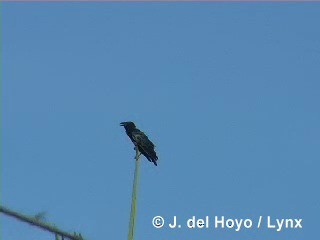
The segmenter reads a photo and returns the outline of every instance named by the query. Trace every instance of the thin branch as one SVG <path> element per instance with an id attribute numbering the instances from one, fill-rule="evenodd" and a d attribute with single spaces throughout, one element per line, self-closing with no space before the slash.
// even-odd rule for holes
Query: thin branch
<path id="1" fill-rule="evenodd" d="M 128 240 L 133 240 L 134 238 L 135 227 L 135 223 L 137 208 L 137 197 L 139 174 L 139 169 L 140 163 L 139 159 L 141 154 L 139 150 L 138 151 L 138 146 L 135 147 L 136 152 L 135 159 L 135 168 L 133 186 L 132 195 L 131 210 L 130 219 L 128 236 Z"/>
<path id="2" fill-rule="evenodd" d="M 63 237 L 68 238 L 71 240 L 83 240 L 82 236 L 75 233 L 74 235 L 67 232 L 59 229 L 47 223 L 42 222 L 38 220 L 34 217 L 27 216 L 11 210 L 5 207 L 1 206 L 0 207 L 0 212 L 6 215 L 10 216 L 19 220 L 30 224 L 43 229 L 52 233 L 57 234 Z"/>

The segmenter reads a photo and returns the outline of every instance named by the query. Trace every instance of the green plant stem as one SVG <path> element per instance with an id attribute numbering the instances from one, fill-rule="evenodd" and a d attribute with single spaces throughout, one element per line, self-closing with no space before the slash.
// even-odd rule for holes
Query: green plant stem
<path id="1" fill-rule="evenodd" d="M 73 240 L 83 240 L 82 236 L 80 234 L 79 236 L 75 234 L 73 235 L 65 231 L 61 230 L 54 226 L 47 223 L 42 222 L 38 220 L 33 216 L 27 216 L 9 209 L 3 206 L 0 206 L 0 212 L 6 215 L 14 218 L 20 221 L 28 223 L 37 227 L 41 228 L 54 234 L 57 236 L 58 235 Z"/>
<path id="2" fill-rule="evenodd" d="M 134 177 L 132 195 L 131 210 L 130 219 L 128 236 L 128 240 L 132 240 L 134 239 L 135 225 L 137 209 L 137 196 L 139 179 L 139 175 L 140 161 L 139 162 L 140 157 L 140 153 L 137 147 L 136 146 L 135 167 Z"/>

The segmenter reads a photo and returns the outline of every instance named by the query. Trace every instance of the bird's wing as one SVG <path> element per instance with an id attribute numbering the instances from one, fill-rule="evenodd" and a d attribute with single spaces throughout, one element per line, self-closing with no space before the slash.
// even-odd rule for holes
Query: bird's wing
<path id="1" fill-rule="evenodd" d="M 132 133 L 132 136 L 134 140 L 137 144 L 151 159 L 156 160 L 157 158 L 156 154 L 154 150 L 154 145 L 143 132 L 139 131 L 136 131 Z"/>
<path id="2" fill-rule="evenodd" d="M 143 145 L 154 148 L 155 147 L 154 145 L 142 131 L 136 131 L 132 133 L 133 140 L 137 143 L 137 144 L 142 146 Z"/>

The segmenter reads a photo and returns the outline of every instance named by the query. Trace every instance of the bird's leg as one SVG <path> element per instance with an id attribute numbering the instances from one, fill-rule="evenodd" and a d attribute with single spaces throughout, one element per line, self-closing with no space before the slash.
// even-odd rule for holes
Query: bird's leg
<path id="1" fill-rule="evenodd" d="M 135 160 L 136 158 L 137 162 L 141 154 L 139 150 L 137 145 L 136 144 L 134 148 L 136 151 Z"/>

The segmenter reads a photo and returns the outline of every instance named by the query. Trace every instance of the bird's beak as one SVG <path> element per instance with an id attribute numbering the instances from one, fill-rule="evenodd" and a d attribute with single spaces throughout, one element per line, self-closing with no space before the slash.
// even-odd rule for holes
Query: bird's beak
<path id="1" fill-rule="evenodd" d="M 125 124 L 125 122 L 121 122 L 120 125 L 120 126 L 124 126 Z"/>

